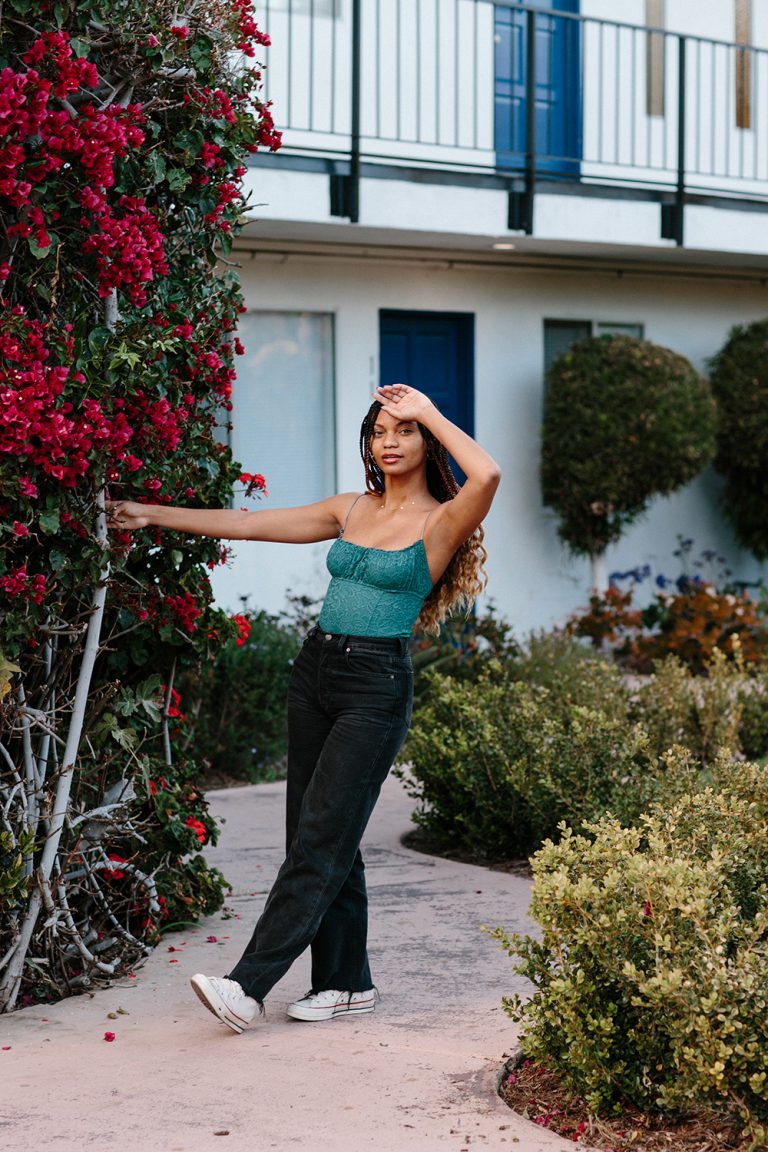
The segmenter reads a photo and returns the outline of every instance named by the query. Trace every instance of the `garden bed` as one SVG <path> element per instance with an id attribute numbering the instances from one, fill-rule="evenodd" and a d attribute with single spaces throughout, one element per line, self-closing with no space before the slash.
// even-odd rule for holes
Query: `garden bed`
<path id="1" fill-rule="evenodd" d="M 591 1116 L 583 1098 L 569 1092 L 556 1072 L 518 1055 L 508 1061 L 499 1089 L 500 1096 L 509 1107 L 534 1123 L 585 1147 L 608 1152 L 707 1152 L 746 1151 L 750 1143 L 732 1122 L 704 1109 L 677 1116 L 645 1113 L 631 1106 L 612 1118 Z"/>

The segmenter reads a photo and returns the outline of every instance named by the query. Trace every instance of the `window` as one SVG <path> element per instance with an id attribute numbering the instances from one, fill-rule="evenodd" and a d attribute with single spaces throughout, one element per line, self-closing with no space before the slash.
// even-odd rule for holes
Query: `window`
<path id="1" fill-rule="evenodd" d="M 548 374 L 555 359 L 569 349 L 571 345 L 582 339 L 592 335 L 592 322 L 588 320 L 544 320 L 544 363 L 545 375 Z"/>
<path id="2" fill-rule="evenodd" d="M 736 128 L 751 129 L 751 52 L 749 47 L 751 44 L 752 0 L 735 0 L 735 43 L 746 46 L 735 51 L 735 96 Z"/>
<path id="3" fill-rule="evenodd" d="M 639 323 L 601 321 L 544 319 L 544 370 L 546 378 L 555 359 L 566 351 L 576 342 L 590 336 L 613 335 L 625 335 L 644 339 L 644 326 Z"/>
<path id="4" fill-rule="evenodd" d="M 646 111 L 648 116 L 665 116 L 665 86 L 664 82 L 665 60 L 665 36 L 658 32 L 650 32 L 646 39 Z M 645 26 L 652 29 L 662 29 L 665 23 L 664 0 L 646 0 L 645 9 Z"/>
<path id="5" fill-rule="evenodd" d="M 594 335 L 598 336 L 605 335 L 625 335 L 640 339 L 644 339 L 644 325 L 635 323 L 611 322 L 598 322 L 595 324 Z"/>
<path id="6" fill-rule="evenodd" d="M 335 444 L 333 318 L 330 314 L 253 311 L 242 316 L 238 333 L 246 352 L 239 360 L 237 378 L 233 391 L 232 442 L 233 454 L 246 471 L 265 475 L 270 498 L 254 501 L 253 507 L 296 506 L 324 498 L 335 493 Z"/>

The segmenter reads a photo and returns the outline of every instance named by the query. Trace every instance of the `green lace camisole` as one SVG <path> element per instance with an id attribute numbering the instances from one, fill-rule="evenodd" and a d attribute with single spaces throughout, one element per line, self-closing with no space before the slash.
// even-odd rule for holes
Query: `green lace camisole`
<path id="1" fill-rule="evenodd" d="M 324 602 L 318 624 L 323 631 L 331 633 L 377 637 L 409 637 L 424 601 L 433 587 L 422 537 L 404 549 L 388 550 L 362 546 L 344 540 L 343 532 L 332 545 L 327 555 L 327 566 L 332 578 Z"/>

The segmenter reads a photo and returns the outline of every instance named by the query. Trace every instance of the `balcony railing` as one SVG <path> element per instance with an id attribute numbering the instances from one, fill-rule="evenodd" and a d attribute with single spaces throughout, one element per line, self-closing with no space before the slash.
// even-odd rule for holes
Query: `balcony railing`
<path id="1" fill-rule="evenodd" d="M 285 143 L 276 163 L 319 168 L 331 174 L 332 212 L 357 220 L 360 175 L 393 175 L 393 169 L 418 170 L 418 179 L 505 188 L 510 194 L 510 227 L 531 231 L 534 193 L 541 187 L 657 200 L 662 203 L 662 233 L 682 244 L 684 203 L 737 201 L 752 208 L 768 207 L 768 50 L 542 8 L 506 0 L 264 0 L 260 14 L 274 44 L 267 52 L 267 88 Z"/>

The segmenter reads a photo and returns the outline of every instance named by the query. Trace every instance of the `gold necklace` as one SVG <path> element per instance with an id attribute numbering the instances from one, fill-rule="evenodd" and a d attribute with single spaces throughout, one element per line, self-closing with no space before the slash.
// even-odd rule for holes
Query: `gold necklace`
<path id="1" fill-rule="evenodd" d="M 405 503 L 398 506 L 394 508 L 385 508 L 382 502 L 378 510 L 380 512 L 384 511 L 388 512 L 392 512 L 402 510 L 406 507 Z M 415 506 L 416 501 L 412 499 L 408 503 Z"/>

